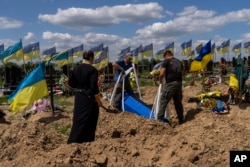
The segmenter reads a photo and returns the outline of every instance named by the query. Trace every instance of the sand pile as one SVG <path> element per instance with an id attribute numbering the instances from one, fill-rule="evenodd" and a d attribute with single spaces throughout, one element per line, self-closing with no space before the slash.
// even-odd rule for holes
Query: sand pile
<path id="1" fill-rule="evenodd" d="M 11 114 L 6 118 L 11 119 L 12 125 L 0 124 L 0 144 L 1 148 L 0 157 L 0 166 L 6 167 L 13 166 L 100 166 L 109 166 L 113 167 L 122 166 L 140 166 L 145 167 L 150 166 L 169 166 L 173 167 L 184 166 L 229 166 L 229 150 L 250 150 L 250 117 L 248 105 L 240 106 L 231 106 L 232 109 L 229 114 L 223 115 L 214 114 L 209 110 L 198 110 L 195 103 L 187 103 L 187 99 L 201 93 L 201 87 L 194 87 L 189 86 L 184 89 L 184 95 L 183 102 L 185 110 L 186 121 L 183 125 L 171 127 L 167 124 L 143 118 L 130 113 L 108 113 L 101 109 L 96 135 L 96 141 L 91 143 L 77 144 L 67 145 L 66 143 L 72 119 L 72 113 L 68 112 L 60 113 L 56 113 L 55 118 L 51 118 L 51 113 L 47 112 L 34 115 L 28 120 L 13 119 Z M 148 104 L 153 103 L 157 87 L 144 87 L 142 92 L 144 101 Z M 177 122 L 175 111 L 170 103 L 171 116 L 174 122 Z M 227 85 L 214 86 L 214 89 L 226 89 Z M 72 101 L 73 98 L 67 99 Z"/>

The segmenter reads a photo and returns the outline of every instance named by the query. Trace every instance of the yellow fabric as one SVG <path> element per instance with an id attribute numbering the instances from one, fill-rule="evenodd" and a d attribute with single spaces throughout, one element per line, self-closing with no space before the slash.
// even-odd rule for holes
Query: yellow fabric
<path id="1" fill-rule="evenodd" d="M 40 56 L 40 50 L 36 50 L 28 53 L 24 53 L 24 60 L 30 60 L 35 58 L 39 58 Z"/>
<path id="2" fill-rule="evenodd" d="M 203 99 L 205 97 L 221 97 L 222 93 L 223 92 L 217 91 L 211 91 L 213 92 L 203 93 L 197 96 L 198 99 Z"/>
<path id="3" fill-rule="evenodd" d="M 136 79 L 134 73 L 130 73 L 130 76 L 129 81 L 132 88 L 135 88 L 136 86 Z"/>
<path id="4" fill-rule="evenodd" d="M 246 49 L 246 53 L 250 53 L 250 47 L 247 47 Z"/>
<path id="5" fill-rule="evenodd" d="M 133 60 L 131 61 L 135 64 L 138 64 L 138 56 L 133 56 Z"/>
<path id="6" fill-rule="evenodd" d="M 149 57 L 153 55 L 153 50 L 147 50 L 149 51 L 142 52 L 141 55 L 143 58 Z"/>
<path id="7" fill-rule="evenodd" d="M 17 61 L 23 61 L 23 49 L 19 49 L 18 51 L 9 56 L 5 58 L 4 58 L 3 62 L 6 63 L 10 62 L 8 61 L 14 59 Z"/>
<path id="8" fill-rule="evenodd" d="M 192 49 L 193 48 L 190 47 L 183 49 L 181 53 L 182 56 L 187 56 L 191 55 Z"/>
<path id="9" fill-rule="evenodd" d="M 106 67 L 107 65 L 108 67 L 108 58 L 103 59 L 101 62 L 100 62 L 96 64 L 93 64 L 94 67 L 98 70 L 100 70 Z"/>
<path id="10" fill-rule="evenodd" d="M 223 47 L 218 50 L 217 51 L 218 54 L 222 54 L 229 53 L 229 46 L 225 47 Z"/>
<path id="11" fill-rule="evenodd" d="M 10 109 L 14 114 L 21 110 L 22 110 L 26 107 L 31 104 L 35 101 L 48 95 L 48 91 L 46 82 L 45 80 L 41 80 L 41 81 L 36 83 L 21 90 L 18 93 L 15 97 L 11 102 L 10 105 Z"/>
<path id="12" fill-rule="evenodd" d="M 236 89 L 237 91 L 239 89 L 239 85 L 238 80 L 235 74 L 230 74 L 229 85 L 231 87 Z"/>
<path id="13" fill-rule="evenodd" d="M 82 57 L 83 56 L 83 52 L 85 51 L 81 51 L 73 53 L 73 57 L 75 58 L 78 57 Z"/>
<path id="14" fill-rule="evenodd" d="M 210 53 L 206 55 L 201 59 L 203 60 L 199 61 L 195 60 L 191 63 L 190 72 L 199 71 L 205 68 L 208 63 L 208 62 L 212 60 L 212 54 Z"/>
<path id="15" fill-rule="evenodd" d="M 155 75 L 159 74 L 160 73 L 160 69 L 156 69 L 158 70 L 154 70 L 150 72 L 150 75 L 154 76 Z"/>

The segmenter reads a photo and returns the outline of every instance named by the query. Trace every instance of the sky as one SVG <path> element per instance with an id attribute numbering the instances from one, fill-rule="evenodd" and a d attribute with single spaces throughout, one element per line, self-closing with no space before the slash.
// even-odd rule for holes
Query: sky
<path id="1" fill-rule="evenodd" d="M 163 48 L 170 42 L 175 42 L 175 55 L 180 58 L 180 43 L 192 40 L 192 44 L 193 50 L 200 42 L 204 43 L 211 40 L 218 46 L 224 41 L 230 39 L 230 45 L 231 49 L 236 43 L 250 41 L 250 0 L 208 0 L 204 1 L 200 0 L 157 0 L 155 1 L 141 0 L 43 0 L 1 0 L 0 21 L 0 44 L 4 43 L 5 48 L 13 44 L 22 39 L 24 46 L 31 43 L 40 42 L 40 51 L 56 46 L 57 51 L 60 51 L 84 44 L 84 49 L 87 50 L 102 43 L 106 46 L 109 46 L 110 54 L 110 61 L 114 61 L 121 50 L 127 47 L 135 48 L 142 44 L 143 46 L 153 43 L 154 47 L 154 53 Z M 243 56 L 247 56 L 244 50 L 242 50 Z"/>

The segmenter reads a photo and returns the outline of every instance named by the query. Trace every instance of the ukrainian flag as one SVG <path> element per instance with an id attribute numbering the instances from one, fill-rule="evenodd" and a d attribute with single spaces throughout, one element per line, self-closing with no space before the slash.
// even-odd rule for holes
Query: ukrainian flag
<path id="1" fill-rule="evenodd" d="M 43 51 L 42 55 L 44 56 L 43 59 L 45 61 L 46 61 L 50 60 L 52 55 L 56 54 L 56 47 L 52 47 L 52 48 L 47 49 Z"/>
<path id="2" fill-rule="evenodd" d="M 245 43 L 244 44 L 244 48 L 246 49 L 246 53 L 250 53 L 250 41 Z"/>
<path id="3" fill-rule="evenodd" d="M 103 49 L 103 43 L 99 45 L 90 49 L 93 53 L 94 51 L 94 57 L 98 56 L 102 51 Z"/>
<path id="4" fill-rule="evenodd" d="M 141 55 L 143 58 L 153 56 L 153 43 L 152 43 L 148 45 L 143 48 Z"/>
<path id="5" fill-rule="evenodd" d="M 164 61 L 160 62 L 155 65 L 154 66 L 151 72 L 150 71 L 150 75 L 154 76 L 155 75 L 159 74 L 160 73 L 160 69 L 163 63 L 163 62 Z"/>
<path id="6" fill-rule="evenodd" d="M 242 43 L 238 43 L 237 45 L 236 43 L 232 49 L 232 52 L 235 53 L 241 53 L 241 51 Z"/>
<path id="7" fill-rule="evenodd" d="M 192 59 L 192 61 L 195 57 L 195 50 L 192 50 L 189 56 L 188 55 L 189 59 Z"/>
<path id="8" fill-rule="evenodd" d="M 217 49 L 217 53 L 222 54 L 229 53 L 229 52 L 230 38 L 229 40 L 222 42 L 221 46 L 218 48 Z"/>
<path id="9" fill-rule="evenodd" d="M 56 61 L 58 65 L 58 68 L 62 68 L 61 67 L 68 64 L 69 62 L 69 58 L 68 60 L 69 54 L 68 50 L 64 51 L 63 51 L 53 56 L 49 61 L 49 62 L 52 61 Z"/>
<path id="10" fill-rule="evenodd" d="M 163 58 L 163 54 L 164 56 L 165 49 L 162 49 L 160 50 L 156 53 L 155 58 L 157 60 L 162 60 Z"/>
<path id="11" fill-rule="evenodd" d="M 130 47 L 128 47 L 123 49 L 122 49 L 119 54 L 119 56 L 118 54 L 119 59 L 123 59 L 124 58 L 126 54 L 130 52 Z"/>
<path id="12" fill-rule="evenodd" d="M 173 54 L 174 52 L 174 42 L 167 44 L 165 48 L 165 50 L 170 50 Z"/>
<path id="13" fill-rule="evenodd" d="M 1 52 L 2 56 L 1 54 L 1 59 L 3 59 L 3 62 L 6 63 L 10 61 L 8 60 L 15 59 L 17 61 L 22 61 L 23 59 L 23 53 L 22 42 L 21 40 L 15 44 L 10 46 L 5 50 Z"/>
<path id="14" fill-rule="evenodd" d="M 191 72 L 198 71 L 204 69 L 209 61 L 211 61 L 212 57 L 211 48 L 211 40 L 208 42 L 201 48 L 199 56 L 195 57 L 195 58 L 191 64 L 190 70 Z"/>
<path id="15" fill-rule="evenodd" d="M 182 50 L 181 55 L 184 56 L 189 56 L 191 54 L 192 48 L 192 40 L 191 40 L 187 42 L 183 42 L 181 45 Z"/>
<path id="16" fill-rule="evenodd" d="M 221 54 L 223 54 L 222 49 L 221 50 L 222 46 L 217 46 L 216 49 L 216 53 Z"/>
<path id="17" fill-rule="evenodd" d="M 24 58 L 24 60 L 30 60 L 34 58 L 39 58 L 40 56 L 40 51 L 39 42 L 35 42 L 37 43 L 33 43 L 28 45 L 23 48 Z"/>
<path id="18" fill-rule="evenodd" d="M 72 49 L 73 58 L 78 57 L 82 57 L 83 56 L 84 48 L 83 44 L 80 45 L 73 48 Z"/>
<path id="19" fill-rule="evenodd" d="M 140 53 L 142 49 L 142 45 L 140 45 L 140 46 L 131 51 L 132 57 L 133 55 L 133 60 L 131 61 L 135 64 L 138 64 L 138 59 L 139 51 Z"/>
<path id="20" fill-rule="evenodd" d="M 68 50 L 68 64 L 73 63 L 74 63 L 73 58 L 74 60 L 73 55 L 73 49 L 74 48 Z"/>
<path id="21" fill-rule="evenodd" d="M 8 103 L 10 103 L 10 109 L 13 113 L 17 113 L 19 111 L 24 109 L 35 101 L 48 95 L 48 91 L 46 81 L 45 79 L 42 65 L 41 64 L 36 68 L 22 80 L 19 84 L 17 88 L 8 98 Z"/>
<path id="22" fill-rule="evenodd" d="M 101 54 L 96 55 L 95 60 L 94 58 L 93 66 L 98 70 L 100 70 L 106 67 L 107 65 L 108 67 L 108 54 L 109 50 L 108 47 L 106 47 L 99 53 Z"/>

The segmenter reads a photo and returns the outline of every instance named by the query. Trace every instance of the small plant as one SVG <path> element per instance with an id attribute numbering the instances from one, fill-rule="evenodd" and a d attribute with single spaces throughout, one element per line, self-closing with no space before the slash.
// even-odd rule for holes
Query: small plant
<path id="1" fill-rule="evenodd" d="M 56 124 L 53 125 L 53 126 L 57 132 L 61 134 L 69 136 L 67 135 L 69 135 L 69 131 L 71 126 L 71 124 L 65 124 L 67 125 L 61 124 L 56 123 Z"/>

